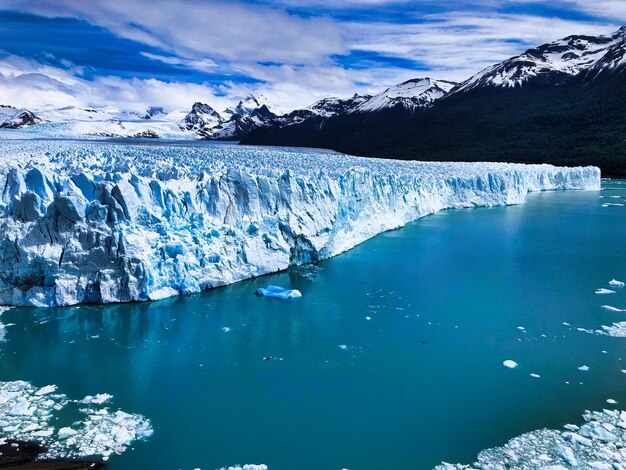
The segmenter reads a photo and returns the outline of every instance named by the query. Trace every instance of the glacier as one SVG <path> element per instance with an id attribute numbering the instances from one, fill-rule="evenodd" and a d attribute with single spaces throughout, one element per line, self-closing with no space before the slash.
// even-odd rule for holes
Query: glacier
<path id="1" fill-rule="evenodd" d="M 528 192 L 548 190 L 599 190 L 600 170 L 595 167 L 558 168 L 553 166 L 494 163 L 436 163 L 362 158 L 318 150 L 249 147 L 226 144 L 161 142 L 136 144 L 109 142 L 5 139 L 0 147 L 0 177 L 2 188 L 0 214 L 0 306 L 63 306 L 81 303 L 101 303 L 156 300 L 177 295 L 193 293 L 335 256 L 378 234 L 444 209 L 517 204 L 523 203 Z"/>

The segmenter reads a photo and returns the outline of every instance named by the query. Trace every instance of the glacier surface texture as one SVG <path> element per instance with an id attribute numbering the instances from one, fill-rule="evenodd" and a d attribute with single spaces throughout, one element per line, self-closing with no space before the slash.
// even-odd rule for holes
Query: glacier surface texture
<path id="1" fill-rule="evenodd" d="M 599 190 L 600 170 L 594 167 L 562 168 L 544 165 L 481 163 L 428 163 L 359 158 L 322 151 L 248 147 L 220 144 L 122 144 L 111 142 L 32 141 L 6 139 L 0 147 L 0 305 L 43 306 L 154 300 L 208 289 L 337 255 L 380 233 L 444 209 L 523 203 L 527 192 L 547 190 Z"/>

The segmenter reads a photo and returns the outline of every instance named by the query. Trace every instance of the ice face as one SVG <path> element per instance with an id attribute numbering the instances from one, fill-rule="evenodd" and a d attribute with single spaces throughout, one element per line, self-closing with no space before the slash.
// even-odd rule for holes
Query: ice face
<path id="1" fill-rule="evenodd" d="M 479 453 L 476 464 L 468 465 L 444 463 L 434 468 L 438 470 L 483 469 L 527 469 L 534 468 L 551 469 L 582 468 L 605 468 L 609 469 L 626 468 L 626 454 L 623 450 L 626 440 L 626 412 L 606 409 L 601 412 L 586 412 L 584 416 L 585 423 L 581 426 L 565 425 L 565 431 L 543 429 L 524 434 L 511 440 L 502 447 L 484 450 Z M 615 400 L 606 400 L 610 404 L 615 404 Z"/>
<path id="2" fill-rule="evenodd" d="M 522 203 L 529 191 L 573 189 L 598 190 L 601 176 L 596 167 L 560 168 L 552 166 L 487 163 L 430 163 L 358 158 L 329 152 L 220 145 L 134 145 L 109 143 L 5 140 L 0 147 L 0 234 L 0 305 L 59 306 L 87 302 L 98 303 L 155 300 L 175 295 L 191 293 L 334 256 L 386 230 L 398 228 L 415 219 L 445 209 Z"/>

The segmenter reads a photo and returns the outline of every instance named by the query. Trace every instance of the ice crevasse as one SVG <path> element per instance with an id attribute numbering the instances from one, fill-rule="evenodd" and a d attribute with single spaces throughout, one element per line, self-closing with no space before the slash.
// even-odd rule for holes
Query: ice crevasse
<path id="1" fill-rule="evenodd" d="M 487 163 L 430 163 L 372 159 L 304 150 L 253 148 L 229 145 L 197 147 L 130 145 L 99 143 L 3 141 L 0 151 L 0 305 L 45 306 L 153 300 L 200 291 L 337 255 L 378 234 L 443 209 L 523 203 L 527 192 L 547 190 L 599 190 L 600 170 L 594 167 L 561 168 L 553 166 Z"/>

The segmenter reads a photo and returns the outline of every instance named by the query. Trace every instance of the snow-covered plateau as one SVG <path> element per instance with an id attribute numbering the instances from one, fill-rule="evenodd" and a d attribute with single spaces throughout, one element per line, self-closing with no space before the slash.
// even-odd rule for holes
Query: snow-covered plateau
<path id="1" fill-rule="evenodd" d="M 80 141 L 4 140 L 0 146 L 0 176 L 2 192 L 0 209 L 0 305 L 33 306 L 62 306 L 86 302 L 95 303 L 155 300 L 219 286 L 335 256 L 380 233 L 444 209 L 515 204 L 523 203 L 527 192 L 549 190 L 599 190 L 600 170 L 594 167 L 562 168 L 546 165 L 482 163 L 428 163 L 361 158 L 314 150 L 247 147 L 223 144 L 129 144 Z"/>

